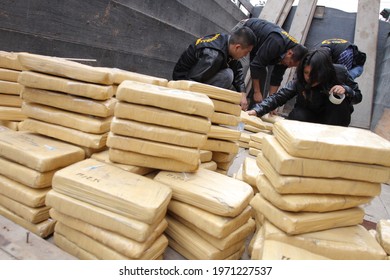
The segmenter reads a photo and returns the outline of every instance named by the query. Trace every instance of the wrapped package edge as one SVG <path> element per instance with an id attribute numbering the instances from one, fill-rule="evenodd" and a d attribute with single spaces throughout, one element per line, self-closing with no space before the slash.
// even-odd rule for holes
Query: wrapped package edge
<path id="1" fill-rule="evenodd" d="M 133 258 L 141 258 L 143 254 L 147 249 L 151 247 L 158 237 L 163 233 L 166 228 L 168 224 L 165 219 L 158 226 L 150 235 L 144 242 L 139 242 L 126 237 L 119 234 L 93 225 L 74 218 L 67 215 L 59 212 L 52 207 L 50 211 L 50 216 L 57 221 L 62 223 L 73 229 L 84 233 L 90 237 L 112 249 L 128 257 Z"/>
<path id="2" fill-rule="evenodd" d="M 40 72 L 74 79 L 92 83 L 103 84 L 109 85 L 113 84 L 113 76 L 111 72 L 105 69 L 90 66 L 76 62 L 67 60 L 63 58 L 40 55 L 22 52 L 23 53 L 18 53 L 18 59 L 23 68 Z"/>
<path id="3" fill-rule="evenodd" d="M 303 157 L 328 160 L 333 160 L 381 165 L 390 167 L 390 141 L 385 139 L 371 131 L 352 127 L 344 127 L 302 122 L 289 120 L 282 120 L 275 123 L 273 131 L 277 139 L 290 155 L 298 157 Z"/>
<path id="4" fill-rule="evenodd" d="M 68 94 L 26 87 L 23 87 L 20 95 L 22 99 L 26 102 L 38 103 L 44 105 L 66 110 L 72 112 L 99 117 L 108 117 L 114 115 L 114 110 L 118 99 L 112 98 L 103 101 L 95 100 L 88 98 L 81 97 L 69 95 Z"/>
<path id="5" fill-rule="evenodd" d="M 175 145 L 148 140 L 137 138 L 117 135 L 109 131 L 107 142 L 107 147 L 143 154 L 154 156 L 162 158 L 168 158 L 172 159 L 192 165 L 199 164 L 200 160 L 200 156 L 199 149 L 195 148 L 184 147 Z"/>
<path id="6" fill-rule="evenodd" d="M 154 180 L 167 185 L 173 190 L 172 198 L 180 201 L 185 202 L 218 215 L 229 217 L 234 217 L 240 214 L 246 207 L 253 196 L 253 190 L 251 186 L 244 182 L 223 175 L 216 172 L 204 169 L 200 169 L 194 173 L 181 173 L 164 171 L 160 171 L 154 179 Z"/>
<path id="7" fill-rule="evenodd" d="M 18 79 L 19 84 L 28 87 L 41 89 L 69 94 L 83 97 L 88 98 L 95 100 L 105 100 L 109 99 L 114 96 L 114 87 L 110 85 L 101 85 L 89 83 L 84 82 L 40 73 L 29 71 L 22 71 Z"/>
<path id="8" fill-rule="evenodd" d="M 190 164 L 180 161 L 174 159 L 158 157 L 119 149 L 111 148 L 109 150 L 109 158 L 112 162 L 150 168 L 154 169 L 167 170 L 177 172 L 195 172 L 199 169 L 200 161 L 196 164 Z"/>
<path id="9" fill-rule="evenodd" d="M 307 158 L 302 158 L 289 155 L 276 138 L 275 136 L 264 136 L 262 143 L 262 150 L 263 154 L 269 161 L 278 173 L 285 175 L 309 177 L 336 178 L 341 178 L 359 181 L 365 181 L 377 183 L 384 183 L 390 176 L 390 167 L 378 165 L 330 160 L 313 159 Z"/>
<path id="10" fill-rule="evenodd" d="M 105 118 L 99 117 L 95 117 L 78 113 L 66 111 L 64 110 L 36 103 L 27 102 L 23 102 L 22 107 L 22 113 L 26 115 L 27 117 L 45 122 L 79 130 L 84 132 L 96 134 L 101 134 L 110 131 L 110 127 L 113 117 L 111 116 Z"/>
<path id="11" fill-rule="evenodd" d="M 345 260 L 381 260 L 385 259 L 386 255 L 385 251 L 381 247 L 375 239 L 362 225 L 356 225 L 336 228 L 296 235 L 289 235 L 279 229 L 267 220 L 260 229 L 263 240 L 273 240 L 294 246 L 325 257 L 330 259 Z"/>
<path id="12" fill-rule="evenodd" d="M 193 254 L 197 259 L 205 259 L 203 260 L 212 259 L 223 259 L 229 256 L 240 249 L 245 241 L 239 241 L 228 248 L 224 250 L 220 250 L 215 247 L 200 236 L 198 234 L 170 216 L 167 216 L 168 226 L 166 230 L 166 233 L 170 238 Z"/>
<path id="13" fill-rule="evenodd" d="M 150 225 L 135 219 L 129 218 L 110 211 L 62 194 L 51 189 L 46 196 L 46 205 L 50 206 L 57 211 L 84 222 L 119 234 L 139 242 L 145 242 L 150 235 L 155 231 L 159 224 L 164 222 L 165 213 L 163 213 L 156 223 Z"/>
<path id="14" fill-rule="evenodd" d="M 263 155 L 261 151 L 257 155 L 256 161 L 259 167 L 276 190 L 277 192 L 285 194 L 288 193 L 313 193 L 350 195 L 365 196 L 373 197 L 379 195 L 381 191 L 381 184 L 361 181 L 333 178 L 318 178 L 310 177 L 288 176 L 280 175 Z"/>
<path id="15" fill-rule="evenodd" d="M 27 132 L 9 130 L 7 131 L 0 131 L 0 155 L 8 159 L 35 170 L 42 172 L 50 171 L 64 167 L 84 159 L 85 157 L 84 151 L 79 147 L 53 139 L 45 136 Z"/>
<path id="16" fill-rule="evenodd" d="M 295 213 L 282 210 L 273 205 L 265 199 L 260 194 L 256 194 L 254 198 L 251 200 L 250 205 L 257 211 L 261 212 L 269 221 L 288 234 L 293 235 L 323 230 L 332 228 L 348 226 L 360 224 L 363 223 L 364 211 L 361 207 L 356 207 L 348 209 L 321 213 L 303 212 Z"/>
<path id="17" fill-rule="evenodd" d="M 151 224 L 155 222 L 161 212 L 166 212 L 168 204 L 171 198 L 172 192 L 167 186 L 146 177 L 128 172 L 118 167 L 91 159 L 87 159 L 64 168 L 56 172 L 53 178 L 52 187 L 55 190 L 62 193 L 117 213 Z"/>
<path id="18" fill-rule="evenodd" d="M 241 100 L 241 94 L 235 91 L 229 90 L 214 86 L 196 82 L 194 81 L 181 80 L 177 81 L 169 81 L 167 87 L 172 88 L 186 90 L 206 94 L 209 98 L 218 100 L 225 101 L 235 104 L 240 104 Z"/>
<path id="19" fill-rule="evenodd" d="M 362 206 L 370 202 L 374 197 L 327 194 L 279 194 L 273 187 L 265 175 L 258 175 L 258 185 L 259 191 L 263 197 L 281 210 L 293 212 L 327 212 L 341 210 L 351 208 L 358 206 Z"/>
<path id="20" fill-rule="evenodd" d="M 147 123 L 139 122 L 126 119 L 122 119 L 114 117 L 111 123 L 111 127 L 110 129 L 114 134 L 150 140 L 182 146 L 194 148 L 197 148 L 205 144 L 207 140 L 207 134 L 203 134 L 164 126 Z"/>
<path id="21" fill-rule="evenodd" d="M 135 81 L 124 81 L 118 87 L 116 95 L 117 99 L 126 102 L 156 107 L 191 115 L 196 115 L 207 118 L 210 118 L 214 112 L 214 105 L 207 95 L 189 91 L 175 89 L 137 82 Z"/>
<path id="22" fill-rule="evenodd" d="M 235 217 L 227 217 L 221 216 L 199 208 L 186 203 L 182 202 L 172 199 L 168 206 L 168 212 L 178 216 L 183 219 L 189 222 L 198 228 L 210 235 L 214 237 L 219 239 L 227 237 L 231 233 L 246 223 L 251 216 L 252 210 L 250 206 L 247 206 L 240 214 Z"/>

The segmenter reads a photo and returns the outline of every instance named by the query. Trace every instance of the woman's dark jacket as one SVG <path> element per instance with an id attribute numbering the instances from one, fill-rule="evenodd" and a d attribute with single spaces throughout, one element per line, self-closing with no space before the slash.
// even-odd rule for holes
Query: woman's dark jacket
<path id="1" fill-rule="evenodd" d="M 295 107 L 300 106 L 312 110 L 310 111 L 321 113 L 326 103 L 329 103 L 329 92 L 330 88 L 325 90 L 320 86 L 312 88 L 304 97 L 304 85 L 295 79 L 286 84 L 286 86 L 281 89 L 276 93 L 271 96 L 269 96 L 260 103 L 259 103 L 253 108 L 256 112 L 257 116 L 261 117 L 266 114 L 285 104 L 289 100 L 297 95 Z M 353 112 L 353 105 L 362 102 L 362 95 L 357 83 L 351 79 L 344 65 L 334 64 L 337 78 L 340 83 L 346 90 L 346 99 L 350 102 L 351 112 Z"/>

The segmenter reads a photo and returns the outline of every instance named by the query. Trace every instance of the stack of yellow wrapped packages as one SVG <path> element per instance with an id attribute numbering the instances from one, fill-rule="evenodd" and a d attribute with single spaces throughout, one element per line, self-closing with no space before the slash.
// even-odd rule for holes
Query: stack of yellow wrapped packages
<path id="1" fill-rule="evenodd" d="M 381 183 L 387 181 L 390 175 L 390 142 L 367 130 L 323 125 L 295 121 L 283 120 L 275 123 L 273 131 L 275 136 L 264 136 L 262 152 L 257 156 L 258 166 L 263 173 L 258 175 L 256 184 L 260 192 L 251 202 L 252 207 L 261 215 L 265 217 L 265 221 L 254 236 L 252 259 L 384 259 L 386 254 L 379 244 L 361 224 L 365 214 L 362 206 L 368 203 L 380 193 Z"/>
<path id="2" fill-rule="evenodd" d="M 21 85 L 17 82 L 20 74 L 22 70 L 22 67 L 18 60 L 18 53 L 15 53 L 0 51 L 0 125 L 5 126 L 14 130 L 18 130 L 18 123 L 27 117 L 22 113 L 21 109 L 22 101 L 20 97 Z"/>
<path id="3" fill-rule="evenodd" d="M 20 129 L 34 132 L 45 135 L 77 145 L 84 148 L 88 157 L 94 152 L 105 148 L 116 101 L 114 96 L 113 78 L 110 71 L 59 58 L 45 56 L 26 53 L 19 53 L 18 58 L 23 68 L 28 69 L 20 74 L 18 81 L 23 87 L 21 94 L 23 100 L 22 111 L 28 118 L 20 124 Z"/>
<path id="4" fill-rule="evenodd" d="M 187 259 L 207 260 L 240 259 L 245 249 L 245 243 L 247 239 L 254 231 L 255 223 L 251 217 L 252 211 L 249 203 L 253 196 L 253 189 L 246 183 L 207 169 L 200 169 L 195 173 L 183 173 L 160 171 L 153 179 L 168 186 L 172 189 L 172 199 L 168 206 L 168 227 L 166 231 L 169 241 L 169 246 Z"/>
<path id="5" fill-rule="evenodd" d="M 241 110 L 240 104 L 241 94 L 237 92 L 208 85 L 191 81 L 169 81 L 168 87 L 206 94 L 211 100 L 214 106 L 214 111 L 210 119 L 212 124 L 209 132 L 207 141 L 202 147 L 202 149 L 212 151 L 213 153 L 213 160 L 217 165 L 217 171 L 223 174 L 227 174 L 227 172 L 239 150 L 238 139 L 239 141 L 241 132 L 237 129 L 239 122 L 239 118 Z"/>
<path id="6" fill-rule="evenodd" d="M 84 151 L 80 148 L 63 142 L 39 135 L 31 133 L 11 130 L 0 126 L 0 214 L 39 236 L 46 237 L 53 233 L 54 226 L 54 222 L 49 216 L 50 207 L 44 204 L 47 193 L 51 190 L 52 179 L 55 172 L 64 167 L 84 159 Z"/>
<path id="7" fill-rule="evenodd" d="M 266 121 L 264 121 L 256 116 L 252 116 L 248 115 L 248 113 L 244 111 L 241 111 L 240 116 L 240 120 L 244 125 L 244 130 L 252 132 L 262 132 L 271 133 L 273 128 L 273 123 Z"/>
<path id="8" fill-rule="evenodd" d="M 262 150 L 262 146 L 263 138 L 268 135 L 272 135 L 272 132 L 262 131 L 260 132 L 254 133 L 250 135 L 249 148 L 249 154 L 255 156 L 257 156 Z"/>
<path id="9" fill-rule="evenodd" d="M 190 172 L 196 171 L 200 164 L 200 154 L 199 150 L 207 140 L 207 134 L 210 129 L 211 124 L 209 119 L 214 111 L 213 103 L 206 95 L 188 91 L 180 90 L 132 81 L 124 81 L 119 85 L 116 96 L 119 101 L 115 108 L 115 118 L 112 122 L 110 134 L 107 143 L 109 147 L 109 159 L 114 162 L 164 170 Z"/>
<path id="10" fill-rule="evenodd" d="M 46 196 L 46 204 L 52 207 L 50 211 L 51 217 L 57 221 L 54 230 L 54 241 L 57 246 L 80 259 L 140 259 L 144 260 L 153 259 L 161 259 L 169 242 L 163 233 L 167 226 L 167 222 L 165 218 L 168 204 L 171 198 L 172 192 L 170 188 L 165 185 L 143 176 L 129 172 L 113 165 L 92 159 L 87 159 L 62 169 L 54 174 L 52 189 Z"/>

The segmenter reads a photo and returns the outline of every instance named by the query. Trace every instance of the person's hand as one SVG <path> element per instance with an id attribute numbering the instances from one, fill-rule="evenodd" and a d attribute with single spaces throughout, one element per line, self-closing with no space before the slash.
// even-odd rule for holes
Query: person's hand
<path id="1" fill-rule="evenodd" d="M 278 109 L 276 109 L 274 110 L 269 112 L 269 115 L 272 116 L 278 116 L 279 114 L 278 113 Z"/>
<path id="2" fill-rule="evenodd" d="M 262 101 L 263 100 L 262 93 L 259 91 L 255 91 L 253 97 L 255 103 L 258 103 Z"/>
<path id="3" fill-rule="evenodd" d="M 255 110 L 250 110 L 246 112 L 248 113 L 247 114 L 251 116 L 257 116 L 257 114 Z"/>
<path id="4" fill-rule="evenodd" d="M 241 102 L 240 101 L 241 108 L 244 112 L 245 111 L 248 109 L 248 102 L 246 96 L 246 94 L 244 93 L 242 93 Z"/>
<path id="5" fill-rule="evenodd" d="M 341 95 L 345 94 L 346 91 L 344 87 L 340 85 L 336 85 L 334 86 L 330 89 L 330 93 L 336 94 L 337 95 Z"/>

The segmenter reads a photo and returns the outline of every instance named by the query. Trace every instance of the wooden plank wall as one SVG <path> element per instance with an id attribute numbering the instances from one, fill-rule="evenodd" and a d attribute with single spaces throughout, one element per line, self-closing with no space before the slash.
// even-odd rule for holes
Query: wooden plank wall
<path id="1" fill-rule="evenodd" d="M 317 3 L 317 0 L 300 0 L 298 4 L 296 12 L 290 28 L 289 33 L 291 35 L 298 40 L 301 44 L 305 44 L 306 39 L 315 11 Z M 292 79 L 295 72 L 295 68 L 289 68 L 286 72 L 282 81 L 281 86 L 285 85 L 286 83 Z"/>
<path id="2" fill-rule="evenodd" d="M 278 24 L 280 26 L 283 24 L 289 12 L 294 1 L 295 0 L 268 0 L 265 5 L 260 14 L 259 18 Z"/>
<path id="3" fill-rule="evenodd" d="M 372 112 L 374 91 L 375 79 L 376 57 L 377 41 L 379 23 L 378 18 L 380 7 L 380 0 L 358 0 L 358 8 L 355 29 L 354 43 L 363 51 L 367 54 L 367 60 L 364 67 L 364 72 L 360 77 L 356 79 L 362 92 L 363 98 L 362 102 L 354 106 L 355 110 L 352 116 L 351 126 L 354 126 L 364 128 L 369 128 L 371 123 Z"/>

